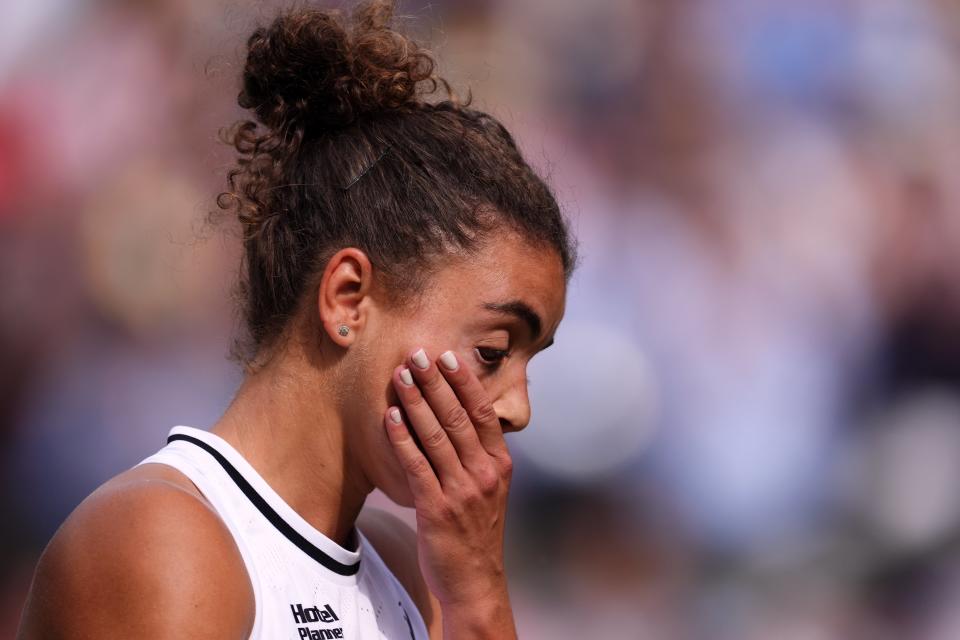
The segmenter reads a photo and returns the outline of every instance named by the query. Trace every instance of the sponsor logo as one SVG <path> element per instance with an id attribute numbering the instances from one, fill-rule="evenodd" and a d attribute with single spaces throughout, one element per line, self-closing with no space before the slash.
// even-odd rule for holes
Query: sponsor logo
<path id="1" fill-rule="evenodd" d="M 290 607 L 295 623 L 299 625 L 305 625 L 309 623 L 331 623 L 340 620 L 329 604 L 325 604 L 322 609 L 316 606 L 306 607 L 302 604 L 291 604 Z M 319 629 L 311 629 L 305 626 L 298 626 L 299 638 L 306 640 L 326 640 L 344 638 L 342 627 Z"/>

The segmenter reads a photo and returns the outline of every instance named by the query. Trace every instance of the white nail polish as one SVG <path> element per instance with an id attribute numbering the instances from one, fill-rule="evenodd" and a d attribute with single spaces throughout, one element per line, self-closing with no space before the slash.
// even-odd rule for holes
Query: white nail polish
<path id="1" fill-rule="evenodd" d="M 440 357 L 441 364 L 449 371 L 456 371 L 458 367 L 458 363 L 456 357 L 452 351 L 445 351 Z"/>
<path id="2" fill-rule="evenodd" d="M 413 354 L 412 359 L 414 364 L 420 369 L 425 370 L 429 367 L 429 361 L 425 352 L 422 348 Z"/>
<path id="3" fill-rule="evenodd" d="M 409 386 L 413 386 L 413 380 L 412 375 L 409 369 L 403 368 L 400 372 L 400 377 L 403 383 Z"/>
<path id="4" fill-rule="evenodd" d="M 401 423 L 401 416 L 400 411 L 396 408 L 391 408 L 389 414 L 390 412 L 390 417 L 393 422 L 397 424 Z"/>

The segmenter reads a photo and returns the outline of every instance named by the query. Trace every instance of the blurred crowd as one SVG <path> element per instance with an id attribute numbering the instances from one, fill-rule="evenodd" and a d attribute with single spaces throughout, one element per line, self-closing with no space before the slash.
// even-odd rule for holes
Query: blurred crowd
<path id="1" fill-rule="evenodd" d="M 555 189 L 579 239 L 583 262 L 573 281 L 555 346 L 530 362 L 533 419 L 530 428 L 509 438 L 517 461 L 508 526 L 508 565 L 520 636 L 700 640 L 948 640 L 960 637 L 960 440 L 960 190 L 960 6 L 949 0 L 411 0 L 400 3 L 401 21 L 437 52 L 444 73 L 504 122 Z M 161 447 L 171 425 L 210 426 L 225 408 L 241 376 L 227 355 L 238 326 L 231 296 L 239 255 L 236 235 L 204 224 L 233 158 L 216 131 L 242 115 L 235 103 L 245 35 L 282 5 L 250 0 L 15 0 L 0 7 L 0 508 L 0 637 L 12 637 L 37 556 L 63 518 L 97 485 Z"/>

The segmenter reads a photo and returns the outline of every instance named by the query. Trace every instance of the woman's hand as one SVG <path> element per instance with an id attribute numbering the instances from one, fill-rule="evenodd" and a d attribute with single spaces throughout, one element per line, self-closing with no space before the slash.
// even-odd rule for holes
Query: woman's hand
<path id="1" fill-rule="evenodd" d="M 385 419 L 386 429 L 408 481 L 416 509 L 418 561 L 428 587 L 440 603 L 446 637 L 474 631 L 490 637 L 507 638 L 515 636 L 503 563 L 504 522 L 512 465 L 498 417 L 483 386 L 471 370 L 449 350 L 433 363 L 422 348 L 409 356 L 407 365 L 397 366 L 392 378 L 403 408 L 389 407 Z M 422 452 L 407 429 L 408 422 L 422 445 Z"/>

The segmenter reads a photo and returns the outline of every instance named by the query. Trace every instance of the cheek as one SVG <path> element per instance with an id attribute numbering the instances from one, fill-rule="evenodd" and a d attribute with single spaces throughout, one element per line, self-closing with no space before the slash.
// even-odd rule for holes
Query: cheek
<path id="1" fill-rule="evenodd" d="M 447 335 L 439 331 L 429 332 L 415 332 L 405 336 L 398 341 L 392 352 L 392 358 L 386 365 L 388 383 L 394 367 L 408 362 L 408 356 L 419 348 L 423 348 L 432 362 L 436 363 L 440 355 L 448 350 L 454 351 L 461 363 L 466 363 L 479 377 L 482 372 L 478 365 L 474 350 L 473 342 L 459 335 Z M 392 397 L 395 401 L 395 393 Z"/>
<path id="2" fill-rule="evenodd" d="M 389 406 L 400 406 L 399 398 L 392 379 L 394 369 L 399 365 L 407 364 L 408 356 L 418 348 L 424 348 L 431 360 L 435 363 L 441 354 L 449 349 L 455 352 L 462 366 L 469 368 L 488 392 L 492 391 L 491 385 L 498 377 L 484 367 L 475 353 L 476 341 L 474 337 L 467 336 L 458 330 L 452 332 L 448 322 L 444 327 L 445 331 L 438 328 L 440 323 L 412 320 L 397 329 L 389 343 L 384 342 L 379 346 L 382 350 L 365 371 L 357 371 L 358 375 L 365 377 L 376 395 L 372 396 L 379 405 L 373 408 L 383 414 Z M 423 326 L 433 327 L 432 331 L 419 330 Z"/>
<path id="3" fill-rule="evenodd" d="M 383 415 L 389 405 L 399 406 L 399 399 L 393 384 L 392 375 L 394 367 L 406 362 L 407 355 L 419 347 L 423 347 L 434 361 L 446 350 L 451 349 L 456 353 L 460 362 L 472 370 L 485 388 L 489 388 L 486 373 L 477 361 L 473 350 L 474 345 L 463 339 L 446 342 L 438 340 L 436 336 L 422 336 L 410 335 L 404 341 L 399 341 L 391 359 L 384 360 L 376 368 L 383 372 L 377 375 L 383 377 L 380 397 L 383 403 L 378 414 L 373 419 L 373 427 L 377 432 L 372 439 L 368 441 L 369 451 L 379 451 L 375 480 L 376 487 L 397 504 L 404 507 L 414 507 L 413 499 L 403 470 L 396 457 L 383 425 Z"/>

